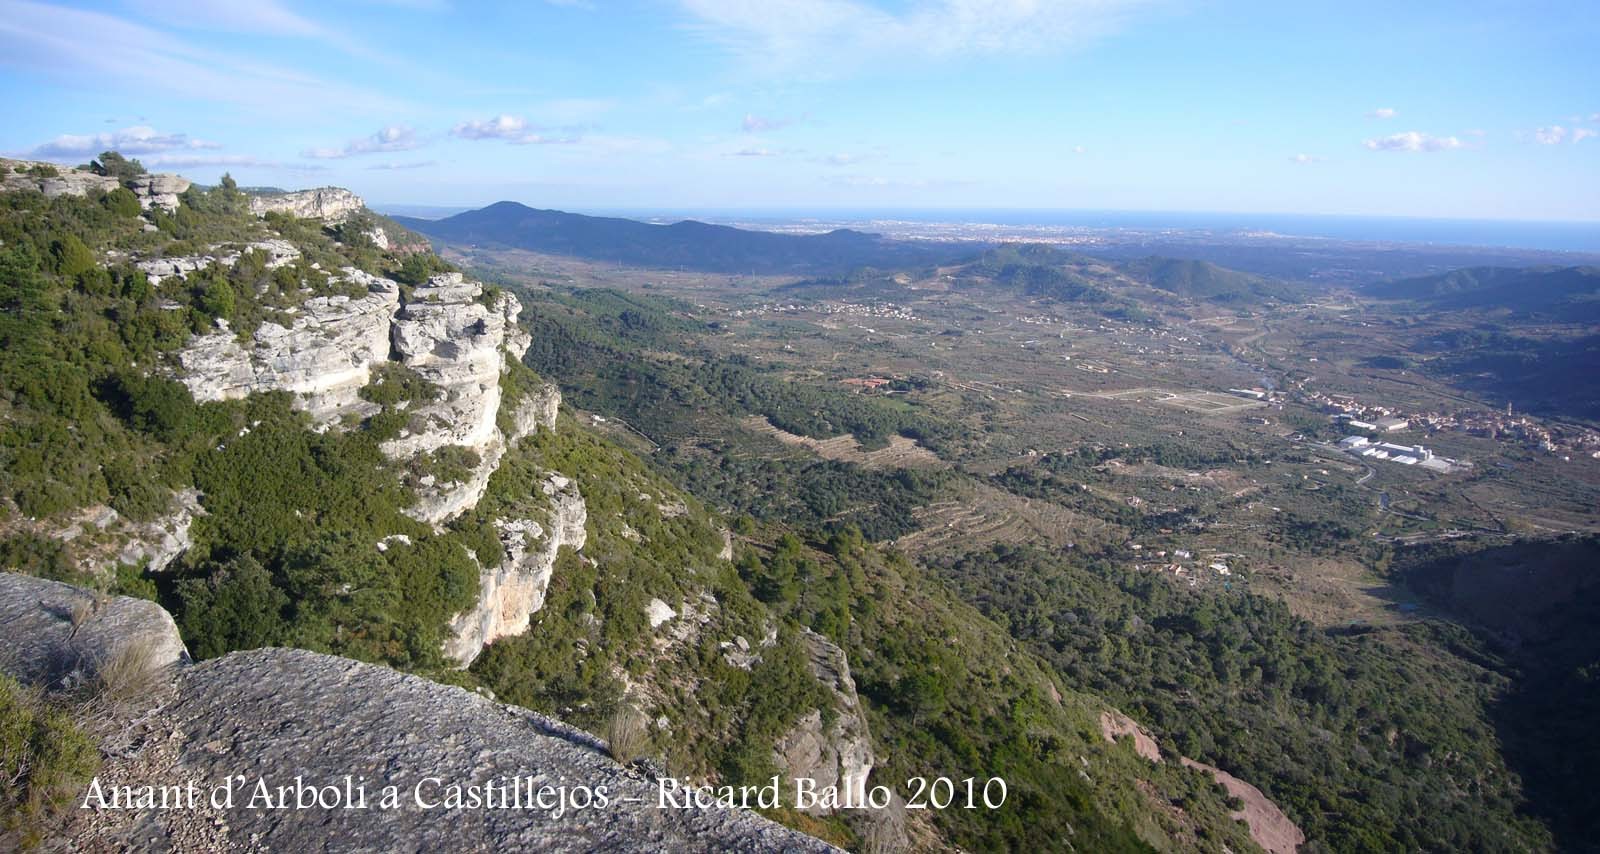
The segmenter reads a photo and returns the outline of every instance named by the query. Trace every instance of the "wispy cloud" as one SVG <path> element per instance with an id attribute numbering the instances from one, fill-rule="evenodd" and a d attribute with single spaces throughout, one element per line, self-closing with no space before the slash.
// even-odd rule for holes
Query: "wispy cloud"
<path id="1" fill-rule="evenodd" d="M 1398 116 L 1398 110 L 1391 107 L 1379 107 L 1367 113 L 1368 118 L 1385 119 L 1390 119 Z"/>
<path id="2" fill-rule="evenodd" d="M 389 125 L 368 136 L 349 141 L 344 146 L 336 148 L 317 148 L 304 151 L 301 156 L 316 159 L 340 159 L 363 154 L 402 152 L 417 149 L 421 144 L 414 129 L 404 125 Z"/>
<path id="3" fill-rule="evenodd" d="M 1153 4 L 1149 0 L 914 0 L 895 12 L 856 0 L 679 0 L 692 21 L 689 27 L 754 65 L 777 69 L 822 69 L 835 73 L 879 58 L 985 56 L 1052 52 L 1101 37 L 1117 29 L 1131 12 Z"/>
<path id="4" fill-rule="evenodd" d="M 1545 145 L 1556 145 L 1562 143 L 1567 138 L 1568 130 L 1559 124 L 1546 127 L 1541 127 L 1534 130 L 1532 135 L 1535 142 Z"/>
<path id="5" fill-rule="evenodd" d="M 746 157 L 772 157 L 779 156 L 781 152 L 775 150 L 764 148 L 744 148 L 729 153 L 725 156 Z"/>
<path id="6" fill-rule="evenodd" d="M 1416 131 L 1409 131 L 1384 137 L 1366 140 L 1363 144 L 1367 149 L 1375 151 L 1411 152 L 1436 152 L 1464 148 L 1465 144 L 1456 136 L 1438 137 Z"/>
<path id="7" fill-rule="evenodd" d="M 771 118 L 759 116 L 752 114 L 746 114 L 741 123 L 741 130 L 746 133 L 755 133 L 775 131 L 786 127 L 792 124 L 792 120 L 785 118 Z"/>
<path id="8" fill-rule="evenodd" d="M 207 167 L 251 168 L 305 172 L 323 171 L 326 167 L 319 164 L 289 163 L 248 155 L 228 154 L 158 154 L 143 160 L 146 166 L 153 168 L 178 169 L 187 169 Z"/>
<path id="9" fill-rule="evenodd" d="M 394 162 L 377 163 L 368 166 L 367 169 L 372 170 L 406 170 L 426 168 L 432 167 L 438 165 L 436 160 L 427 160 L 426 161 Z"/>
<path id="10" fill-rule="evenodd" d="M 1593 129 L 1587 128 L 1577 128 L 1572 131 L 1571 140 L 1573 144 L 1578 143 L 1585 139 L 1596 137 L 1600 133 Z"/>
<path id="11" fill-rule="evenodd" d="M 501 140 L 514 144 L 570 144 L 578 141 L 576 136 L 553 136 L 542 132 L 544 129 L 530 123 L 522 117 L 508 114 L 501 114 L 489 119 L 465 121 L 456 125 L 451 131 L 452 135 L 469 140 Z"/>
<path id="12" fill-rule="evenodd" d="M 274 65 L 249 58 L 244 52 L 217 49 L 110 14 L 22 0 L 0 0 L 0 53 L 9 64 L 104 91 L 131 90 L 147 97 L 154 93 L 243 105 L 276 113 L 317 113 L 337 104 L 340 108 L 395 112 L 405 108 L 394 96 L 315 77 L 299 68 Z"/>
<path id="13" fill-rule="evenodd" d="M 1299 153 L 1288 158 L 1291 162 L 1302 165 L 1309 165 L 1323 162 L 1324 158 L 1314 155 L 1303 153 Z"/>
<path id="14" fill-rule="evenodd" d="M 175 150 L 203 150 L 220 148 L 217 143 L 192 138 L 182 133 L 162 133 L 149 126 L 135 126 L 113 132 L 82 135 L 64 134 L 30 149 L 29 155 L 44 158 L 73 158 L 93 156 L 110 149 L 129 156 L 144 155 Z"/>

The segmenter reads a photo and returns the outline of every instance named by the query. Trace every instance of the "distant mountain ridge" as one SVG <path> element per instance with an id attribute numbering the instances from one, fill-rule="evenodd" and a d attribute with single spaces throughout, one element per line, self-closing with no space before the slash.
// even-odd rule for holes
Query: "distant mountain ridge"
<path id="1" fill-rule="evenodd" d="M 1366 288 L 1367 295 L 1376 298 L 1417 302 L 1440 308 L 1504 308 L 1518 311 L 1539 312 L 1579 310 L 1582 316 L 1600 317 L 1600 266 L 1539 266 L 1524 268 L 1500 267 L 1471 267 L 1436 275 L 1380 282 Z"/>
<path id="2" fill-rule="evenodd" d="M 866 266 L 883 268 L 916 266 L 950 260 L 973 250 L 949 245 L 897 240 L 848 229 L 804 235 L 749 230 L 688 220 L 662 225 L 614 217 L 598 217 L 553 210 L 531 208 L 516 202 L 504 201 L 435 221 L 397 215 L 393 219 L 411 229 L 445 243 L 489 245 L 646 267 L 677 267 L 705 272 L 759 274 L 796 274 L 839 273 Z"/>

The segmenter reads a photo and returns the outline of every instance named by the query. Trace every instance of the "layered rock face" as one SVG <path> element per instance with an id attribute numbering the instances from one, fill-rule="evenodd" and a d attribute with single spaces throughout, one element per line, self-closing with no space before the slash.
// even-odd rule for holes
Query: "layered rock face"
<path id="1" fill-rule="evenodd" d="M 489 304 L 480 283 L 467 281 L 457 272 L 434 276 L 426 285 L 417 288 L 396 316 L 390 333 L 393 356 L 440 389 L 440 396 L 413 409 L 409 424 L 400 436 L 384 445 L 385 454 L 400 460 L 448 446 L 467 448 L 479 456 L 479 464 L 464 483 L 423 483 L 418 502 L 409 512 L 415 519 L 437 525 L 477 505 L 508 444 L 520 436 L 503 436 L 497 425 L 501 401 L 499 378 L 510 360 L 520 360 L 532 340 L 515 322 L 522 308 L 516 298 L 504 292 Z"/>
<path id="2" fill-rule="evenodd" d="M 325 187 L 300 191 L 251 195 L 249 202 L 251 212 L 259 216 L 272 212 L 286 213 L 299 218 L 319 219 L 332 223 L 341 222 L 364 207 L 364 202 L 360 197 L 346 189 L 335 187 Z"/>
<path id="3" fill-rule="evenodd" d="M 875 761 L 869 730 L 844 651 L 821 635 L 806 628 L 803 637 L 810 654 L 809 666 L 813 675 L 834 694 L 836 715 L 830 727 L 824 728 L 821 710 L 810 710 L 777 744 L 777 757 L 780 769 L 790 777 L 810 778 L 816 782 L 817 791 L 836 786 L 841 793 L 848 791 L 852 802 L 864 802 L 867 781 Z"/>
<path id="4" fill-rule="evenodd" d="M 179 204 L 179 196 L 191 187 L 191 182 L 179 176 L 170 174 L 148 174 L 136 177 L 126 182 L 126 186 L 138 196 L 142 208 L 147 209 L 158 207 L 168 211 L 175 210 Z"/>
<path id="5" fill-rule="evenodd" d="M 205 269 L 215 262 L 229 268 L 239 260 L 241 253 L 234 251 L 219 251 L 206 254 L 146 259 L 137 262 L 136 267 L 144 272 L 152 285 L 158 284 L 162 279 L 175 276 L 181 279 L 192 273 Z M 299 258 L 301 254 L 292 244 L 280 239 L 251 242 L 246 249 L 264 254 L 266 269 L 273 270 L 291 263 Z"/>
<path id="6" fill-rule="evenodd" d="M 264 321 L 253 335 L 248 350 L 228 328 L 195 339 L 178 355 L 183 368 L 180 378 L 198 401 L 240 399 L 253 392 L 286 391 L 296 394 L 296 406 L 305 409 L 320 423 L 330 422 L 349 412 L 365 413 L 374 407 L 359 398 L 358 391 L 370 381 L 373 366 L 388 359 L 391 326 L 399 304 L 399 286 L 391 281 L 348 268 L 341 275 L 346 279 L 366 286 L 367 294 L 355 300 L 343 295 L 311 298 L 300 307 L 291 327 Z"/>
<path id="7" fill-rule="evenodd" d="M 587 509 L 574 484 L 566 477 L 552 474 L 540 487 L 552 505 L 545 524 L 525 519 L 498 519 L 494 521 L 506 556 L 499 565 L 481 570 L 479 601 L 474 608 L 457 616 L 450 626 L 453 636 L 445 643 L 445 655 L 465 667 L 470 665 L 488 644 L 501 637 L 519 635 L 528 629 L 532 615 L 542 608 L 560 547 L 582 549 L 586 541 Z"/>
<path id="8" fill-rule="evenodd" d="M 317 424 L 330 427 L 348 415 L 369 416 L 379 408 L 359 396 L 377 366 L 396 360 L 438 389 L 437 397 L 410 405 L 406 427 L 382 448 L 391 459 L 404 460 L 450 447 L 472 451 L 478 460 L 463 481 L 439 482 L 429 475 L 416 485 L 418 498 L 407 514 L 437 526 L 478 505 L 510 444 L 542 427 L 553 428 L 561 400 L 552 384 L 510 404 L 509 436 L 500 429 L 501 376 L 530 346 L 529 334 L 516 324 L 521 304 L 508 293 L 486 300 L 482 285 L 454 273 L 443 274 L 416 288 L 402 304 L 398 283 L 348 268 L 340 276 L 367 287 L 363 297 L 329 296 L 306 300 L 290 326 L 264 321 L 244 346 L 230 329 L 196 337 L 179 355 L 181 379 L 198 401 L 237 399 L 257 392 L 288 391 Z M 542 603 L 560 547 L 583 548 L 586 514 L 582 496 L 568 479 L 555 474 L 542 485 L 551 509 L 544 519 L 497 519 L 507 557 L 500 565 L 482 568 L 480 604 L 455 620 L 446 655 L 466 666 L 494 639 L 524 631 Z"/>
<path id="9" fill-rule="evenodd" d="M 838 849 L 748 811 L 718 808 L 658 809 L 655 780 L 610 760 L 600 739 L 550 718 L 383 667 L 299 650 L 262 648 L 190 665 L 166 612 L 148 602 L 113 596 L 75 630 L 62 612 L 92 594 L 70 586 L 5 572 L 0 575 L 0 630 L 18 642 L 0 646 L 0 669 L 27 682 L 40 682 L 32 663 L 75 659 L 103 661 L 134 640 L 159 649 L 148 665 L 158 675 L 144 696 L 101 726 L 114 742 L 97 777 L 102 787 L 180 786 L 192 780 L 202 789 L 194 808 L 72 809 L 49 837 L 60 850 L 221 851 L 671 851 L 830 852 Z M 447 786 L 505 786 L 517 778 L 531 779 L 531 789 L 566 787 L 568 806 L 559 814 L 552 808 L 446 808 Z M 297 807 L 291 793 L 287 808 L 247 808 L 259 779 L 276 799 L 278 787 L 343 785 L 346 774 L 365 785 L 365 809 Z M 246 775 L 231 809 L 209 803 L 212 788 L 239 774 Z M 397 787 L 396 807 L 379 809 L 385 785 Z M 578 791 L 605 790 L 606 806 Z"/>
<path id="10" fill-rule="evenodd" d="M 0 191 L 36 190 L 51 198 L 62 195 L 83 196 L 95 191 L 107 192 L 123 185 L 133 192 L 145 211 L 155 206 L 168 211 L 175 210 L 179 203 L 179 196 L 191 186 L 191 182 L 181 176 L 170 174 L 149 174 L 137 176 L 125 182 L 111 176 L 100 175 L 90 171 L 41 162 L 4 159 L 0 159 L 0 166 L 5 168 L 0 177 Z M 53 176 L 28 174 L 42 166 L 57 173 Z"/>

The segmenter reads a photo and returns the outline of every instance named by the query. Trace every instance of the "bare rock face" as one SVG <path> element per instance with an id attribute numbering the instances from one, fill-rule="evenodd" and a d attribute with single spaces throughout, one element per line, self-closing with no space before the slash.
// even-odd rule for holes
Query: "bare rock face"
<path id="1" fill-rule="evenodd" d="M 150 572 L 160 572 L 192 545 L 191 530 L 194 518 L 205 513 L 199 504 L 200 493 L 190 487 L 176 494 L 173 508 L 167 515 L 147 523 L 128 523 L 130 537 L 116 556 L 119 563 L 136 566 L 143 562 Z"/>
<path id="2" fill-rule="evenodd" d="M 444 654 L 464 667 L 469 666 L 486 645 L 499 638 L 521 634 L 528 629 L 532 615 L 542 607 L 558 553 L 564 545 L 580 551 L 586 543 L 587 508 L 575 484 L 561 475 L 551 475 L 541 487 L 550 502 L 550 512 L 545 524 L 525 519 L 495 521 L 506 556 L 499 565 L 481 570 L 479 600 L 475 607 L 457 616 L 451 623 L 452 636 L 445 644 Z"/>
<path id="3" fill-rule="evenodd" d="M 290 327 L 266 321 L 255 331 L 248 348 L 241 346 L 231 329 L 196 337 L 178 356 L 183 367 L 180 378 L 198 401 L 237 399 L 254 392 L 287 391 L 296 394 L 296 406 L 309 412 L 320 423 L 328 423 L 349 412 L 364 413 L 374 407 L 359 398 L 358 391 L 370 381 L 373 366 L 388 359 L 391 322 L 400 300 L 398 284 L 348 267 L 341 275 L 368 288 L 366 295 L 355 299 L 340 295 L 307 299 Z"/>
<path id="4" fill-rule="evenodd" d="M 138 176 L 126 182 L 126 186 L 138 197 L 141 207 L 147 210 L 153 207 L 158 207 L 170 212 L 178 207 L 180 194 L 188 190 L 191 185 L 190 181 L 177 175 L 167 174 L 148 174 Z"/>
<path id="5" fill-rule="evenodd" d="M 181 176 L 170 174 L 144 174 L 122 183 L 115 177 L 96 174 L 92 171 L 33 161 L 0 159 L 0 166 L 6 167 L 0 177 L 0 191 L 36 190 L 51 198 L 62 195 L 83 196 L 94 191 L 108 192 L 124 185 L 134 193 L 143 209 L 158 207 L 170 212 L 178 208 L 180 195 L 191 186 L 191 182 Z M 44 177 L 26 174 L 37 167 L 48 167 L 58 173 L 53 177 Z"/>
<path id="6" fill-rule="evenodd" d="M 229 268 L 239 260 L 240 252 L 215 248 L 212 252 L 200 255 L 154 258 L 138 261 L 135 266 L 145 273 L 152 286 L 169 277 L 186 278 L 189 274 L 207 268 L 214 262 Z M 291 263 L 300 257 L 301 252 L 289 242 L 278 238 L 250 243 L 246 248 L 264 254 L 266 258 L 265 269 L 273 270 Z"/>
<path id="7" fill-rule="evenodd" d="M 5 167 L 5 171 L 0 176 L 0 190 L 9 191 L 35 190 L 51 198 L 64 195 L 83 196 L 92 191 L 108 192 L 120 186 L 118 180 L 114 177 L 98 175 L 92 172 L 43 162 L 5 159 L 0 159 L 0 167 Z M 52 169 L 58 174 L 54 177 L 39 177 L 26 173 L 40 167 Z"/>
<path id="8" fill-rule="evenodd" d="M 106 667 L 127 666 L 130 661 L 147 670 L 172 667 L 190 660 L 172 617 L 155 603 L 127 597 L 105 595 L 70 585 L 10 572 L 0 573 L 0 633 L 7 641 L 0 645 L 0 670 L 26 683 L 53 686 L 69 685 L 91 678 Z"/>
<path id="9" fill-rule="evenodd" d="M 507 439 L 512 442 L 534 433 L 540 426 L 550 429 L 554 429 L 562 399 L 558 387 L 551 383 L 546 383 L 537 391 L 517 401 L 512 410 L 512 433 Z"/>
<path id="10" fill-rule="evenodd" d="M 500 398 L 499 379 L 504 363 L 508 327 L 512 329 L 521 305 L 512 297 L 504 294 L 493 308 L 481 302 L 482 285 L 464 280 L 459 272 L 434 276 L 427 284 L 418 287 L 396 315 L 390 335 L 392 349 L 398 360 L 441 388 L 441 399 L 416 409 L 413 424 L 422 420 L 421 426 L 386 444 L 386 452 L 398 458 L 452 444 L 481 449 L 493 441 Z"/>
<path id="11" fill-rule="evenodd" d="M 340 223 L 365 207 L 364 200 L 347 189 L 335 187 L 324 187 L 314 189 L 291 192 L 252 195 L 249 200 L 250 211 L 258 216 L 264 216 L 270 212 L 286 213 L 299 218 L 319 219 L 329 223 Z"/>
<path id="12" fill-rule="evenodd" d="M 59 676 L 43 663 L 101 663 L 133 645 L 143 647 L 160 687 L 143 706 L 112 723 L 103 746 L 102 797 L 112 797 L 111 787 L 182 786 L 192 781 L 198 793 L 193 808 L 69 809 L 48 837 L 51 851 L 539 851 L 830 852 L 838 849 L 743 809 L 658 809 L 656 781 L 609 759 L 602 741 L 559 721 L 384 667 L 298 650 L 261 648 L 191 665 L 168 615 L 151 602 L 115 597 L 98 600 L 80 588 L 12 573 L 0 573 L 0 628 L 10 641 L 0 647 L 0 670 L 27 682 L 50 684 Z M 351 800 L 295 803 L 297 776 L 305 786 L 361 788 L 363 808 L 344 808 Z M 520 784 L 522 806 L 447 806 L 451 785 L 505 799 Z M 233 805 L 211 803 L 209 793 L 239 773 Z M 380 808 L 385 785 L 396 787 L 393 808 Z M 545 808 L 532 801 L 540 787 L 549 787 Z M 249 807 L 260 783 L 270 799 Z M 90 600 L 101 603 L 93 613 L 81 609 Z M 287 801 L 280 800 L 279 786 L 290 787 Z"/>
<path id="13" fill-rule="evenodd" d="M 413 409 L 409 424 L 399 437 L 384 444 L 383 451 L 392 458 L 405 459 L 446 446 L 462 446 L 479 454 L 479 464 L 465 482 L 432 485 L 419 490 L 419 502 L 407 512 L 421 521 L 439 525 L 478 503 L 509 442 L 497 426 L 501 402 L 500 377 L 510 361 L 520 359 L 532 339 L 515 323 L 522 307 L 513 295 L 503 293 L 491 302 L 485 299 L 481 283 L 464 280 L 459 272 L 434 276 L 426 285 L 416 288 L 396 316 L 391 331 L 391 351 L 397 359 L 442 390 L 439 398 Z"/>
<path id="14" fill-rule="evenodd" d="M 814 676 L 833 692 L 836 712 L 831 727 L 824 728 L 821 710 L 810 710 L 776 746 L 779 768 L 790 777 L 803 777 L 815 780 L 818 790 L 837 785 L 841 793 L 848 791 L 852 802 L 864 803 L 868 777 L 876 760 L 864 711 L 861 707 L 844 651 L 826 638 L 807 629 L 803 635 L 810 654 L 810 668 Z"/>

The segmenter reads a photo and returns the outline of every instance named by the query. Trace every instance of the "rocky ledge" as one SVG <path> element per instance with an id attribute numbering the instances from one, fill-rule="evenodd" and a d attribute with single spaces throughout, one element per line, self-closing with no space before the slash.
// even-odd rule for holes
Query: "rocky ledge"
<path id="1" fill-rule="evenodd" d="M 137 176 L 124 182 L 113 176 L 101 175 L 91 171 L 42 162 L 0 158 L 0 191 L 35 190 L 51 198 L 64 195 L 83 196 L 93 192 L 108 192 L 123 185 L 132 191 L 144 210 L 157 206 L 170 212 L 179 206 L 179 196 L 191 186 L 190 180 L 174 174 L 146 174 Z"/>
<path id="2" fill-rule="evenodd" d="M 72 810 L 49 846 L 62 850 L 127 851 L 675 851 L 824 852 L 838 849 L 748 811 L 722 808 L 659 808 L 655 779 L 609 760 L 601 740 L 553 719 L 383 667 L 297 650 L 263 648 L 189 665 L 169 616 L 150 603 L 113 596 L 100 604 L 106 631 L 85 633 L 57 609 L 91 593 L 53 582 L 6 573 L 0 577 L 0 632 L 28 642 L 0 656 L 0 669 L 31 682 L 46 681 L 26 663 L 77 656 L 98 661 L 135 638 L 166 651 L 147 660 L 157 677 L 140 707 L 124 710 L 98 780 L 101 799 L 194 781 L 203 794 L 195 807 Z M 507 780 L 504 796 L 520 779 L 523 792 L 545 790 L 547 807 L 447 808 L 452 786 L 483 794 Z M 293 802 L 296 781 L 338 788 L 321 792 L 325 804 L 300 809 Z M 234 777 L 234 808 L 212 807 L 208 795 Z M 380 809 L 385 786 L 396 786 L 397 804 Z M 367 808 L 344 808 L 359 785 Z M 248 808 L 263 780 L 269 797 Z M 290 787 L 290 803 L 281 809 L 279 786 Z M 597 807 L 602 787 L 608 803 Z"/>
<path id="3" fill-rule="evenodd" d="M 331 223 L 340 223 L 364 207 L 364 200 L 347 189 L 335 187 L 325 187 L 308 190 L 252 194 L 249 203 L 251 212 L 261 217 L 270 212 L 286 213 L 295 217 L 318 219 Z"/>

